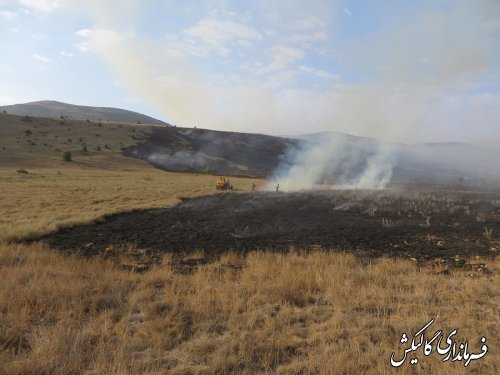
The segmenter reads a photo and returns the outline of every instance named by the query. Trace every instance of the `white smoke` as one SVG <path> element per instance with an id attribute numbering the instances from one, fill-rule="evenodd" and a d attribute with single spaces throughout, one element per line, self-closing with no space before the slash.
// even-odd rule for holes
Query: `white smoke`
<path id="1" fill-rule="evenodd" d="M 169 154 L 153 152 L 147 156 L 147 160 L 152 164 L 168 170 L 200 170 L 209 164 L 209 157 L 201 152 L 195 152 L 187 150 L 181 150 Z"/>
<path id="2" fill-rule="evenodd" d="M 327 183 L 335 189 L 384 189 L 390 181 L 392 176 L 394 163 L 394 154 L 391 145 L 380 143 L 373 143 L 363 146 L 350 142 L 348 138 L 338 134 L 322 134 L 320 140 L 316 139 L 299 143 L 299 145 L 288 150 L 283 159 L 266 186 L 266 190 L 273 190 L 279 183 L 281 191 L 294 191 L 314 189 L 319 184 Z"/>

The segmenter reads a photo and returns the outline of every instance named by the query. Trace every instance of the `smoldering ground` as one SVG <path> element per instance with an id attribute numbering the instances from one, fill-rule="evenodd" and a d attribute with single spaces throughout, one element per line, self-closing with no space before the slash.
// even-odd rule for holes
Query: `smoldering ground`
<path id="1" fill-rule="evenodd" d="M 128 147 L 123 150 L 124 155 L 146 160 L 157 167 L 165 170 L 253 177 L 267 177 L 278 164 L 280 156 L 293 145 L 298 143 L 298 140 L 256 134 L 214 131 L 203 129 L 188 129 L 176 127 L 155 127 L 149 137 L 136 145 Z"/>

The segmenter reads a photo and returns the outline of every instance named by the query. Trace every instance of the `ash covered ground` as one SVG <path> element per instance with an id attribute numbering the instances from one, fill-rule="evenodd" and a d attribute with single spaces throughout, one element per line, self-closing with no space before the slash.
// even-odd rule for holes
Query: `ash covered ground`
<path id="1" fill-rule="evenodd" d="M 500 194 L 458 193 L 402 193 L 387 191 L 374 192 L 364 191 L 323 191 L 294 193 L 257 192 L 251 193 L 225 193 L 186 200 L 171 208 L 138 211 L 110 216 L 92 224 L 63 228 L 57 232 L 38 239 L 59 250 L 111 257 L 134 252 L 146 262 L 154 263 L 159 261 L 166 252 L 177 256 L 185 256 L 196 250 L 204 250 L 205 258 L 209 260 L 228 250 L 239 252 L 258 250 L 288 251 L 292 248 L 308 250 L 318 248 L 335 251 L 342 250 L 354 252 L 366 257 L 393 256 L 411 258 L 421 263 L 440 262 L 455 266 L 463 266 L 466 258 L 473 256 L 496 257 L 500 246 Z"/>

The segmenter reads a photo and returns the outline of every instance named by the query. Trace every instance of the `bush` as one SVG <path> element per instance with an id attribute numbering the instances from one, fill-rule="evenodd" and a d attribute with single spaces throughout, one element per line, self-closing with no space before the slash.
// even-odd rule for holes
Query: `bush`
<path id="1" fill-rule="evenodd" d="M 27 129 L 25 132 L 26 135 L 28 136 L 32 134 L 31 130 Z"/>
<path id="2" fill-rule="evenodd" d="M 32 118 L 30 116 L 26 115 L 20 120 L 27 122 L 32 122 Z"/>
<path id="3" fill-rule="evenodd" d="M 69 162 L 73 160 L 72 159 L 71 152 L 67 151 L 63 151 L 61 155 L 63 161 Z"/>
<path id="4" fill-rule="evenodd" d="M 87 153 L 88 151 L 86 144 L 83 144 L 82 147 L 82 151 L 83 153 Z"/>

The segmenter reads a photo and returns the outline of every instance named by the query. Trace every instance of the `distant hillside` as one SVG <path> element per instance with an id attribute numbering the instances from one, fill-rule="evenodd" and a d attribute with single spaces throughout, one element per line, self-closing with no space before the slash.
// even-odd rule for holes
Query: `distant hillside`
<path id="1" fill-rule="evenodd" d="M 286 152 L 297 145 L 297 140 L 259 134 L 244 133 L 172 127 L 165 128 L 155 127 L 149 135 L 148 139 L 135 145 L 124 148 L 124 155 L 145 160 L 163 170 L 202 173 L 211 173 L 236 176 L 263 177 L 269 176 L 279 164 L 281 159 Z"/>
<path id="2" fill-rule="evenodd" d="M 73 119 L 91 120 L 98 121 L 98 120 L 120 122 L 148 124 L 157 125 L 169 125 L 164 122 L 146 115 L 131 111 L 117 108 L 103 107 L 83 106 L 70 104 L 54 101 L 37 101 L 34 102 L 4 106 L 0 106 L 0 112 L 6 111 L 6 113 L 24 116 L 24 115 L 45 117 L 57 117 L 64 116 Z"/>
<path id="3" fill-rule="evenodd" d="M 342 162 L 334 164 L 342 170 L 330 171 L 327 164 L 324 172 L 318 182 L 325 181 L 336 183 L 336 173 L 340 172 L 343 176 L 356 175 L 364 169 L 381 150 L 389 157 L 392 170 L 391 187 L 405 186 L 422 187 L 439 185 L 488 186 L 491 181 L 500 181 L 500 151 L 486 149 L 468 144 L 451 143 L 407 145 L 400 143 L 391 143 L 369 138 L 358 137 L 340 133 L 328 132 L 293 138 L 276 137 L 254 134 L 171 127 L 167 128 L 155 127 L 144 140 L 123 149 L 125 155 L 145 160 L 159 168 L 171 171 L 204 172 L 227 175 L 260 177 L 269 176 L 278 168 L 293 167 L 298 155 L 308 150 L 314 150 L 306 156 L 311 158 L 309 168 L 315 168 L 317 164 L 324 163 L 325 152 L 329 153 L 333 163 L 341 158 Z"/>
<path id="4" fill-rule="evenodd" d="M 147 139 L 153 128 L 166 128 L 163 126 L 125 123 L 107 121 L 102 123 L 76 119 L 66 119 L 62 120 L 58 117 L 39 117 L 31 116 L 27 117 L 10 114 L 5 114 L 0 111 L 0 168 L 7 168 L 11 169 L 24 168 L 57 167 L 61 166 L 61 152 L 66 151 L 71 152 L 73 161 L 71 165 L 75 167 L 101 168 L 126 168 L 138 165 L 144 167 L 145 163 L 133 160 L 122 155 L 122 148 L 136 144 L 143 139 Z"/>
<path id="5" fill-rule="evenodd" d="M 449 186 L 491 188 L 500 186 L 500 151 L 487 149 L 468 144 L 452 143 L 408 145 L 387 142 L 335 133 L 295 139 L 257 134 L 174 127 L 91 121 L 54 117 L 24 117 L 0 112 L 0 167 L 14 168 L 56 166 L 61 165 L 61 151 L 70 151 L 73 156 L 73 165 L 86 167 L 111 168 L 115 166 L 145 165 L 135 159 L 141 159 L 163 170 L 233 176 L 268 177 L 291 166 L 305 176 L 320 165 L 322 171 L 316 178 L 316 182 L 342 186 L 342 178 L 356 176 L 379 159 L 375 155 L 386 154 L 380 163 L 387 159 L 392 170 L 390 187 L 428 188 Z M 299 165 L 304 160 L 308 161 L 307 165 Z"/>

